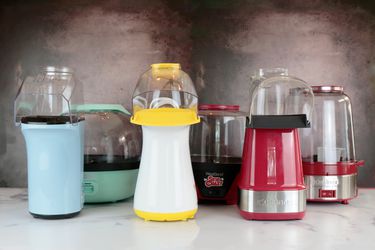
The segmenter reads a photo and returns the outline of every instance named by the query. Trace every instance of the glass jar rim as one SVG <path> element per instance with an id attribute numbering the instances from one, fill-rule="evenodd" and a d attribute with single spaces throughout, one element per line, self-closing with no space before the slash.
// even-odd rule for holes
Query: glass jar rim
<path id="1" fill-rule="evenodd" d="M 341 93 L 343 92 L 343 88 L 342 86 L 332 85 L 323 85 L 319 86 L 312 86 L 313 93 Z"/>

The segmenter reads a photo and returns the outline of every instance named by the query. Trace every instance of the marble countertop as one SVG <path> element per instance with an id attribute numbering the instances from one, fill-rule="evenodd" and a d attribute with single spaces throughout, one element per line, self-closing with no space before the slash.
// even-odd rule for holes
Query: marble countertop
<path id="1" fill-rule="evenodd" d="M 289 249 L 343 250 L 348 249 L 375 249 L 375 189 L 360 189 L 358 198 L 352 201 L 349 205 L 333 204 L 308 204 L 305 220 L 297 221 L 245 221 L 238 213 L 236 206 L 200 205 L 196 219 L 185 222 L 146 222 L 135 216 L 132 210 L 132 200 L 116 203 L 97 205 L 86 205 L 78 217 L 64 220 L 49 220 L 35 219 L 27 212 L 27 194 L 25 189 L 16 189 L 0 188 L 0 250 L 27 249 L 45 250 L 74 249 L 101 249 L 105 250 L 118 249 L 268 249 L 276 250 Z"/>

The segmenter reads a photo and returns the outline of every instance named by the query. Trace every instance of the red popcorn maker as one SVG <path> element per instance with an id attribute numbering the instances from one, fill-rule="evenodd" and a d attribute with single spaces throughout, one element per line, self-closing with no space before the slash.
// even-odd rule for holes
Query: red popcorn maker
<path id="1" fill-rule="evenodd" d="M 252 98 L 245 136 L 242 165 L 239 180 L 239 207 L 240 213 L 245 219 L 258 220 L 279 220 L 300 219 L 304 218 L 306 203 L 306 189 L 304 184 L 299 135 L 298 128 L 310 128 L 310 121 L 313 105 L 313 91 L 304 81 L 286 74 L 263 79 L 252 92 Z"/>
<path id="2" fill-rule="evenodd" d="M 207 104 L 203 105 L 199 105 L 199 115 L 202 123 L 192 125 L 190 136 L 190 146 L 192 163 L 194 176 L 197 189 L 198 201 L 201 202 L 235 204 L 237 203 L 237 182 L 242 160 L 242 152 L 246 122 L 246 113 L 240 111 L 238 105 L 220 105 Z"/>
<path id="3" fill-rule="evenodd" d="M 343 87 L 339 86 L 312 86 L 315 98 L 314 109 L 314 122 L 312 125 L 312 129 L 301 131 L 301 139 L 303 163 L 303 167 L 307 189 L 307 201 L 332 202 L 340 202 L 347 204 L 349 200 L 357 197 L 357 168 L 365 163 L 362 161 L 357 161 L 355 155 L 355 149 L 353 127 L 352 111 L 350 99 L 343 91 Z"/>

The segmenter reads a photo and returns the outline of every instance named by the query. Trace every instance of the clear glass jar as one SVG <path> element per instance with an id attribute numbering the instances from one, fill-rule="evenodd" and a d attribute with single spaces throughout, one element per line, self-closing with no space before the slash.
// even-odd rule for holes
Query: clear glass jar
<path id="1" fill-rule="evenodd" d="M 202 122 L 191 127 L 191 134 L 190 138 L 191 142 L 191 154 L 193 162 L 206 162 L 223 163 L 228 162 L 230 158 L 241 160 L 243 142 L 245 130 L 246 118 L 246 113 L 240 111 L 238 105 L 199 105 L 199 115 Z"/>
<path id="2" fill-rule="evenodd" d="M 311 129 L 301 131 L 302 149 L 302 157 L 304 162 L 320 162 L 326 164 L 335 164 L 338 162 L 342 162 L 355 161 L 355 150 L 353 129 L 352 112 L 350 99 L 344 92 L 342 86 L 313 86 L 312 88 L 315 96 L 314 113 L 314 122 Z"/>

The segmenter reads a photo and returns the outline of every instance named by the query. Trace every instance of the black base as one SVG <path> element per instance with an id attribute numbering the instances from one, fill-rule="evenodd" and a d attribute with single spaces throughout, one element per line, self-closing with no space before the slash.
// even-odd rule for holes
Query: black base
<path id="1" fill-rule="evenodd" d="M 44 219 L 51 220 L 66 219 L 71 218 L 76 216 L 81 212 L 79 211 L 77 212 L 67 214 L 55 215 L 47 215 L 37 214 L 29 212 L 34 218 Z"/>
<path id="2" fill-rule="evenodd" d="M 308 128 L 310 127 L 310 123 L 307 119 L 307 118 L 306 114 L 298 114 L 294 115 L 252 115 L 251 118 L 251 122 L 249 125 L 249 118 L 247 118 L 247 127 L 253 128 L 268 129 L 278 129 L 301 128 Z"/>
<path id="3" fill-rule="evenodd" d="M 218 198 L 218 200 L 200 199 L 198 197 L 198 204 L 211 205 L 227 205 L 227 201 L 223 199 L 219 200 Z"/>

